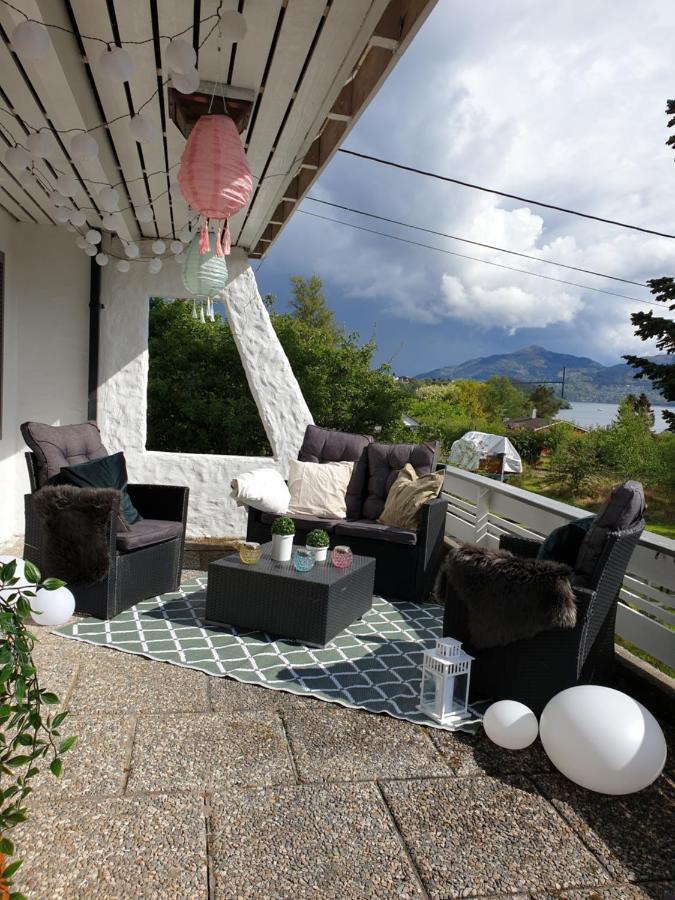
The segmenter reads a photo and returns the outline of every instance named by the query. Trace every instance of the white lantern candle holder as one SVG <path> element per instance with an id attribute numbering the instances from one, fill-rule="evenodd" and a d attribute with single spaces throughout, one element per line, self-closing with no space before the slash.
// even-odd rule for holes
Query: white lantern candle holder
<path id="1" fill-rule="evenodd" d="M 442 638 L 436 640 L 436 647 L 425 651 L 424 655 L 419 710 L 442 725 L 458 727 L 463 724 L 475 721 L 476 717 L 469 708 L 469 692 L 471 663 L 474 658 L 463 651 L 461 642 L 452 638 Z"/>

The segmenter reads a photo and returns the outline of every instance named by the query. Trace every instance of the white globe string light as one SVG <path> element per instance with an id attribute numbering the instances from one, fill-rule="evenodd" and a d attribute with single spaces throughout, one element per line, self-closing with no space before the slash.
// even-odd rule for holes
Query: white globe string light
<path id="1" fill-rule="evenodd" d="M 69 220 L 74 227 L 81 227 L 85 225 L 86 221 L 86 217 L 85 213 L 81 210 L 75 210 L 70 213 Z"/>
<path id="2" fill-rule="evenodd" d="M 70 144 L 70 153 L 73 158 L 78 161 L 84 161 L 97 158 L 99 150 L 96 140 L 89 134 L 85 132 L 74 136 Z"/>
<path id="3" fill-rule="evenodd" d="M 56 149 L 56 142 L 51 132 L 47 131 L 37 131 L 26 136 L 26 144 L 28 150 L 34 158 L 46 158 L 52 155 Z"/>
<path id="4" fill-rule="evenodd" d="M 97 247 L 90 244 L 86 244 L 88 245 L 84 248 L 84 252 L 89 256 L 92 257 L 97 255 Z"/>
<path id="5" fill-rule="evenodd" d="M 119 196 L 118 191 L 110 187 L 105 187 L 98 192 L 98 204 L 100 208 L 109 213 L 117 211 L 119 204 Z"/>
<path id="6" fill-rule="evenodd" d="M 143 114 L 138 114 L 131 119 L 129 127 L 132 137 L 139 143 L 145 143 L 151 141 L 155 135 L 156 131 L 154 122 L 147 116 Z"/>
<path id="7" fill-rule="evenodd" d="M 107 254 L 99 251 L 95 258 L 96 263 L 100 266 L 103 267 L 107 265 L 109 261 L 109 258 Z"/>
<path id="8" fill-rule="evenodd" d="M 154 220 L 153 212 L 151 207 L 147 205 L 136 208 L 136 217 L 138 222 L 146 224 Z"/>
<path id="9" fill-rule="evenodd" d="M 86 238 L 89 244 L 98 244 L 101 240 L 102 237 L 100 232 L 94 229 L 89 229 L 86 234 Z"/>
<path id="10" fill-rule="evenodd" d="M 128 272 L 130 268 L 130 264 L 128 260 L 121 259 L 116 263 L 116 267 L 119 272 L 124 273 Z"/>
<path id="11" fill-rule="evenodd" d="M 200 78 L 196 68 L 186 74 L 172 73 L 171 80 L 172 86 L 179 92 L 185 94 L 192 94 L 199 88 Z"/>
<path id="12" fill-rule="evenodd" d="M 60 224 L 66 224 L 69 220 L 72 210 L 67 207 L 59 206 L 53 210 L 52 215 L 56 222 Z"/>
<path id="13" fill-rule="evenodd" d="M 117 218 L 116 214 L 109 214 L 104 216 L 102 220 L 102 228 L 108 231 L 112 231 L 116 230 L 118 225 Z"/>
<path id="14" fill-rule="evenodd" d="M 18 55 L 26 59 L 40 59 L 48 54 L 50 41 L 46 28 L 36 22 L 27 20 L 16 26 L 11 33 L 11 43 L 12 47 Z"/>
<path id="15" fill-rule="evenodd" d="M 148 269 L 151 274 L 157 274 L 161 270 L 162 266 L 162 260 L 158 258 L 154 258 L 150 260 L 148 265 Z"/>
<path id="16" fill-rule="evenodd" d="M 219 28 L 223 38 L 234 43 L 241 41 L 247 33 L 247 24 L 244 15 L 235 10 L 230 10 L 222 13 L 220 19 Z"/>
<path id="17" fill-rule="evenodd" d="M 157 255 L 161 255 L 165 253 L 166 249 L 166 245 L 164 241 L 160 239 L 157 240 L 152 243 L 152 251 Z"/>
<path id="18" fill-rule="evenodd" d="M 65 197 L 72 197 L 78 192 L 78 183 L 74 176 L 62 174 L 57 177 L 56 186 L 58 192 Z"/>
<path id="19" fill-rule="evenodd" d="M 28 168 L 31 164 L 31 156 L 26 150 L 19 146 L 11 147 L 6 150 L 4 158 L 6 166 L 13 172 L 18 172 Z"/>
<path id="20" fill-rule="evenodd" d="M 103 74 L 113 80 L 121 83 L 129 81 L 133 72 L 133 62 L 128 52 L 122 48 L 118 47 L 114 47 L 103 51 L 98 60 L 100 69 Z"/>
<path id="21" fill-rule="evenodd" d="M 175 38 L 170 41 L 165 51 L 165 59 L 167 67 L 174 73 L 185 75 L 195 68 L 196 64 L 196 53 L 191 44 L 184 40 L 179 38 Z"/>
<path id="22" fill-rule="evenodd" d="M 125 246 L 125 253 L 128 258 L 133 259 L 137 258 L 140 252 L 138 246 L 135 242 L 131 242 Z"/>
<path id="23" fill-rule="evenodd" d="M 184 247 L 182 241 L 178 240 L 174 240 L 170 242 L 170 249 L 173 254 L 178 254 L 182 252 Z"/>

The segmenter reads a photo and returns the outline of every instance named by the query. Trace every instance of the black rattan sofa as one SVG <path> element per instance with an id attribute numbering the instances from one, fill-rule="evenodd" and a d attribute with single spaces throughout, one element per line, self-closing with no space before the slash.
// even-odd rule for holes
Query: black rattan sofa
<path id="1" fill-rule="evenodd" d="M 307 532 L 318 527 L 328 531 L 331 547 L 347 543 L 355 554 L 376 558 L 375 592 L 385 597 L 420 602 L 426 601 L 431 593 L 442 556 L 447 505 L 447 501 L 439 497 L 424 504 L 419 529 L 413 531 L 382 525 L 376 521 L 383 509 L 387 494 L 400 469 L 410 462 L 420 476 L 435 471 L 437 448 L 436 443 L 416 444 L 388 444 L 373 442 L 371 437 L 335 431 L 309 425 L 297 459 L 307 462 L 355 461 L 355 465 L 346 498 L 347 518 L 339 520 L 318 519 L 305 516 L 294 516 L 297 543 L 304 543 Z M 262 543 L 271 540 L 271 525 L 276 516 L 249 507 L 247 540 Z"/>
<path id="2" fill-rule="evenodd" d="M 549 700 L 562 690 L 583 683 L 611 684 L 613 671 L 615 624 L 619 591 L 630 559 L 645 526 L 641 510 L 629 527 L 612 528 L 604 506 L 581 546 L 571 578 L 577 606 L 577 622 L 574 628 L 554 628 L 506 645 L 477 649 L 472 646 L 463 602 L 446 602 L 443 634 L 461 640 L 467 652 L 474 657 L 471 674 L 471 696 L 473 700 L 510 699 L 522 702 L 538 715 Z M 504 535 L 500 541 L 500 548 L 522 557 L 536 558 L 541 545 L 539 541 Z"/>
<path id="3" fill-rule="evenodd" d="M 131 500 L 143 520 L 122 529 L 118 499 L 113 502 L 107 530 L 108 552 L 108 570 L 106 576 L 92 583 L 68 583 L 76 599 L 76 612 L 104 619 L 113 617 L 141 600 L 179 589 L 188 504 L 189 488 L 180 486 L 129 484 L 127 488 Z M 34 502 L 35 494 L 63 467 L 107 456 L 107 451 L 101 441 L 99 430 L 94 422 L 64 426 L 51 426 L 28 422 L 21 426 L 22 433 L 31 450 L 26 454 L 31 492 L 25 496 L 25 536 L 24 557 L 44 570 L 48 538 Z M 54 577 L 65 577 L 52 565 L 44 574 Z"/>

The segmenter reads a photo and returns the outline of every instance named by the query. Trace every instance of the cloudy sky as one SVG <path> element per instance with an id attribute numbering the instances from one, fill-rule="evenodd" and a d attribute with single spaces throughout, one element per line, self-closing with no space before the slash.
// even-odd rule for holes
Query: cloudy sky
<path id="1" fill-rule="evenodd" d="M 675 94 L 675 4 L 659 0 L 571 0 L 546 5 L 537 0 L 440 0 L 405 55 L 346 140 L 345 147 L 513 193 L 670 233 L 675 232 L 675 168 L 667 140 L 665 101 Z M 390 360 L 397 372 L 409 375 L 491 353 L 506 352 L 535 343 L 553 350 L 589 356 L 611 365 L 638 346 L 628 315 L 646 306 L 414 246 L 297 213 L 267 256 L 257 276 L 262 291 L 276 293 L 283 308 L 290 274 L 320 274 L 338 321 L 367 338 L 376 335 L 379 360 Z M 675 241 L 577 218 L 337 154 L 310 195 L 433 229 L 637 281 L 675 272 Z M 647 290 L 516 258 L 351 215 L 304 200 L 301 209 L 485 259 L 647 299 Z"/>

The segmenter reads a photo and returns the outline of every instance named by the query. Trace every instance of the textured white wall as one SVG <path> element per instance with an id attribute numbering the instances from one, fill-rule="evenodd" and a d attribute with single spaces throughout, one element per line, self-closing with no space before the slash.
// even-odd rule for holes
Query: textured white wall
<path id="1" fill-rule="evenodd" d="M 23 496 L 29 489 L 19 425 L 28 419 L 56 425 L 84 421 L 87 413 L 89 258 L 76 248 L 72 235 L 62 228 L 13 223 L 3 215 L 0 219 L 0 248 L 5 254 L 5 312 L 3 422 L 0 444 L 0 541 L 22 533 L 24 528 Z"/>
<path id="2" fill-rule="evenodd" d="M 109 452 L 124 450 L 131 482 L 182 484 L 190 486 L 188 531 L 191 536 L 243 535 L 245 531 L 245 514 L 235 506 L 229 496 L 231 479 L 242 471 L 255 467 L 276 467 L 285 473 L 289 456 L 296 456 L 306 427 L 312 418 L 282 348 L 277 339 L 244 253 L 236 249 L 228 260 L 230 279 L 222 295 L 251 389 L 275 457 L 263 458 L 156 452 L 146 450 L 149 297 L 156 296 L 169 298 L 186 296 L 178 264 L 168 260 L 157 275 L 150 274 L 145 263 L 133 263 L 129 274 L 118 273 L 112 265 L 102 272 L 102 303 L 100 378 L 98 420 Z"/>

